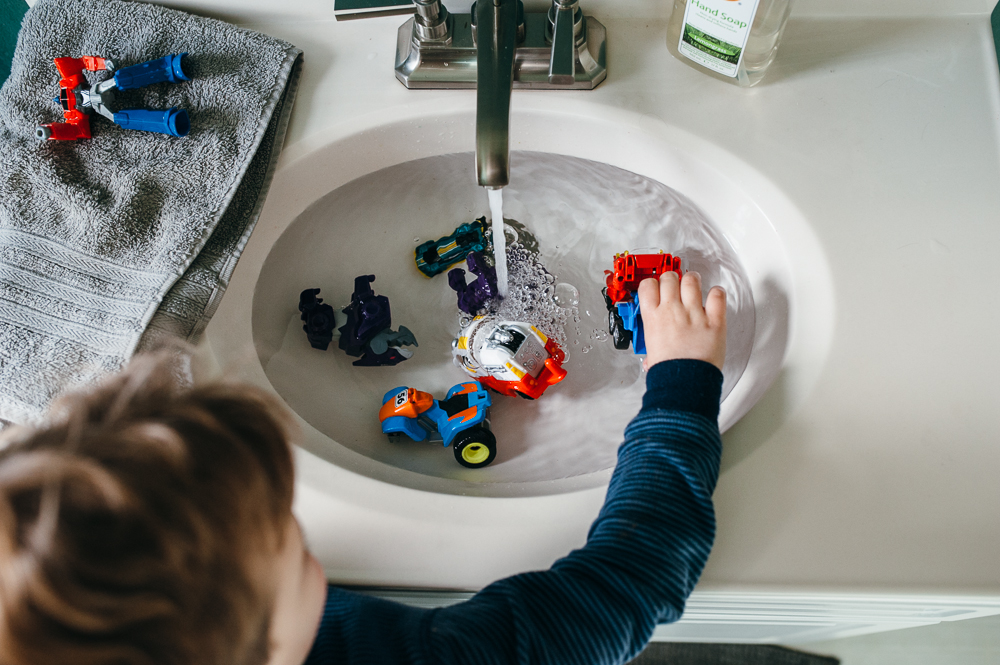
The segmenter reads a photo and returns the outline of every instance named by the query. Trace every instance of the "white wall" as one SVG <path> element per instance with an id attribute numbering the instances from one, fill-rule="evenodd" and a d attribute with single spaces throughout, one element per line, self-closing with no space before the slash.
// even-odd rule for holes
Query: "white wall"
<path id="1" fill-rule="evenodd" d="M 873 16 L 983 14 L 991 12 L 997 0 L 795 0 L 792 16 L 867 15 Z M 255 22 L 282 20 L 333 20 L 334 0 L 213 0 L 166 0 L 160 4 L 201 14 L 214 16 L 235 22 Z M 627 18 L 666 19 L 670 13 L 673 0 L 580 0 L 585 12 L 599 16 Z M 467 11 L 473 0 L 445 0 L 446 6 L 453 12 Z M 524 0 L 528 8 L 547 7 L 549 0 Z M 28 0 L 30 6 L 38 0 Z"/>

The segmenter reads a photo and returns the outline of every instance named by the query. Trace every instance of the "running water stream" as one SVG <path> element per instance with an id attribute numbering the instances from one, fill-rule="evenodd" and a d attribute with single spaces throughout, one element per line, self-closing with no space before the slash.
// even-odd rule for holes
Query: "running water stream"
<path id="1" fill-rule="evenodd" d="M 492 220 L 492 231 L 498 291 L 500 297 L 505 298 L 508 294 L 508 278 L 505 235 L 504 233 L 502 188 L 487 188 Z"/>

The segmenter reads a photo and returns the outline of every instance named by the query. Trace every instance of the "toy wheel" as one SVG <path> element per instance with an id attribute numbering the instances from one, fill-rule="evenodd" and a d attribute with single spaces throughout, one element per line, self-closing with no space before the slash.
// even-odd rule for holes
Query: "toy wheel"
<path id="1" fill-rule="evenodd" d="M 395 432 L 387 434 L 388 441 L 391 443 L 397 443 L 401 441 L 403 435 L 399 432 Z"/>
<path id="2" fill-rule="evenodd" d="M 607 310 L 611 310 L 615 307 L 610 297 L 607 294 L 607 287 L 604 287 L 601 292 L 603 298 L 605 302 Z"/>
<path id="3" fill-rule="evenodd" d="M 520 397 L 527 400 L 534 401 L 535 398 L 532 397 L 524 393 L 518 391 L 518 392 L 515 393 Z"/>
<path id="4" fill-rule="evenodd" d="M 426 249 L 425 249 L 422 255 L 424 262 L 429 268 L 435 264 L 440 260 L 436 247 L 432 246 Z"/>
<path id="5" fill-rule="evenodd" d="M 459 434 L 454 443 L 454 452 L 456 460 L 462 465 L 468 468 L 479 468 L 487 466 L 496 458 L 496 439 L 490 431 L 483 427 L 476 427 Z"/>
<path id="6" fill-rule="evenodd" d="M 631 331 L 625 329 L 623 321 L 616 308 L 609 309 L 609 330 L 614 346 L 618 350 L 624 350 L 628 349 L 632 341 L 632 335 Z"/>

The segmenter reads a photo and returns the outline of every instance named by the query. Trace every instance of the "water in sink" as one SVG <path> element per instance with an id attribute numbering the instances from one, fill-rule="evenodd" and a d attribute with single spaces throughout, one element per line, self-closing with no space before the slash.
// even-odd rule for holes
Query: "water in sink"
<path id="1" fill-rule="evenodd" d="M 459 329 L 458 311 L 445 274 L 427 280 L 412 263 L 415 244 L 450 233 L 457 225 L 486 214 L 486 199 L 469 181 L 470 153 L 436 156 L 396 165 L 356 179 L 319 199 L 296 219 L 276 242 L 261 271 L 253 306 L 253 333 L 258 355 L 272 386 L 301 417 L 341 446 L 382 463 L 421 474 L 480 483 L 546 482 L 601 472 L 613 467 L 622 430 L 639 408 L 645 381 L 638 357 L 630 351 L 616 351 L 607 337 L 607 312 L 600 292 L 614 253 L 651 245 L 682 256 L 685 268 L 700 271 L 706 286 L 721 285 L 727 290 L 729 324 L 723 393 L 728 395 L 744 371 L 754 341 L 755 315 L 750 283 L 730 242 L 696 206 L 667 185 L 608 165 L 547 153 L 514 152 L 511 181 L 503 195 L 508 225 L 524 241 L 537 241 L 537 255 L 553 278 L 537 284 L 533 296 L 569 313 L 564 324 L 568 376 L 536 402 L 496 396 L 491 420 L 498 439 L 498 458 L 489 468 L 464 470 L 442 446 L 415 442 L 389 443 L 381 433 L 377 415 L 383 393 L 402 384 L 440 395 L 467 376 L 451 363 L 450 342 Z M 420 342 L 412 359 L 394 368 L 358 368 L 336 347 L 324 352 L 310 348 L 297 316 L 298 292 L 319 286 L 326 301 L 337 307 L 348 303 L 355 275 L 376 273 L 375 291 L 391 298 L 393 327 L 408 326 Z M 511 252 L 526 250 L 517 242 Z"/>
<path id="2" fill-rule="evenodd" d="M 569 358 L 567 330 L 579 328 L 578 291 L 572 284 L 557 283 L 556 277 L 547 269 L 540 256 L 538 243 L 530 231 L 517 221 L 508 218 L 503 221 L 503 261 L 508 267 L 507 275 L 508 291 L 507 296 L 490 301 L 481 312 L 496 315 L 500 320 L 521 321 L 534 325 L 561 347 Z M 463 329 L 472 324 L 472 316 L 458 310 L 458 328 Z M 567 297 L 567 293 L 578 293 L 576 298 Z M 494 251 L 499 242 L 494 240 Z"/>

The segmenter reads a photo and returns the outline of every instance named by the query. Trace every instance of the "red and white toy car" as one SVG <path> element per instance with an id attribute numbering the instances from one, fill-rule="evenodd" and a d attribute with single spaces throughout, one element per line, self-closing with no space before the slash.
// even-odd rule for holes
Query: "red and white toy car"
<path id="1" fill-rule="evenodd" d="M 549 338 L 531 324 L 515 321 L 504 321 L 495 316 L 476 316 L 452 343 L 455 364 L 477 379 L 484 385 L 504 395 L 511 396 L 516 395 L 529 399 L 538 399 L 548 387 L 562 381 L 567 371 L 561 367 L 566 355 L 555 341 Z"/>

